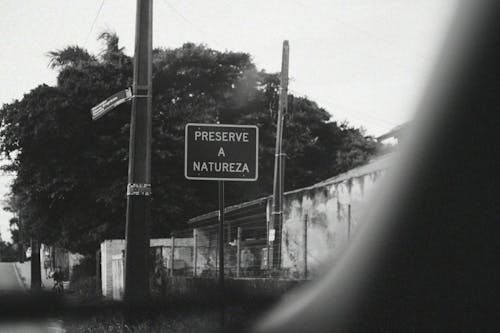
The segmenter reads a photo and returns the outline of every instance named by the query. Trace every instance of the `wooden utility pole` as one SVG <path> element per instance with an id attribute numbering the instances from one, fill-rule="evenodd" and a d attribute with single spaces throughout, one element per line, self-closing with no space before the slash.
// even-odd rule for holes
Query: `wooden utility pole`
<path id="1" fill-rule="evenodd" d="M 274 229 L 275 238 L 271 247 L 272 254 L 270 258 L 272 262 L 272 267 L 279 267 L 280 263 L 281 253 L 280 255 L 281 232 L 283 216 L 283 201 L 284 179 L 284 170 L 285 156 L 282 145 L 283 137 L 284 118 L 288 107 L 288 78 L 289 56 L 289 44 L 286 40 L 283 42 L 282 61 L 280 87 L 279 106 L 277 120 L 275 158 L 274 173 L 273 196 L 273 204 L 271 224 L 271 229 Z"/>
<path id="2" fill-rule="evenodd" d="M 127 196 L 125 269 L 124 300 L 131 305 L 141 305 L 149 299 L 149 269 L 148 265 L 149 249 L 149 231 L 151 188 L 150 172 L 151 168 L 151 131 L 152 113 L 151 109 L 152 79 L 152 0 L 137 0 L 135 42 L 133 82 L 133 96 L 131 118 Z"/>

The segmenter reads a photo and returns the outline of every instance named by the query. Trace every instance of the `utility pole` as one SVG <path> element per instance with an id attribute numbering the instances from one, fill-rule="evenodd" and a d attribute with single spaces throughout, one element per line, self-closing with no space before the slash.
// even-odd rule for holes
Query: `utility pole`
<path id="1" fill-rule="evenodd" d="M 31 265 L 30 263 L 31 269 L 31 291 L 36 292 L 41 291 L 41 274 L 40 251 L 40 244 L 39 240 L 32 236 L 31 241 Z"/>
<path id="2" fill-rule="evenodd" d="M 149 247 L 149 230 L 151 191 L 150 171 L 151 167 L 151 132 L 152 112 L 151 108 L 152 80 L 152 0 L 137 0 L 135 42 L 133 82 L 133 96 L 131 118 L 127 195 L 126 234 L 124 300 L 127 304 L 135 306 L 144 304 L 149 299 L 149 269 L 148 265 Z"/>
<path id="3" fill-rule="evenodd" d="M 283 138 L 283 133 L 284 119 L 288 106 L 288 88 L 289 44 L 286 39 L 283 43 L 281 76 L 280 81 L 280 89 L 279 104 L 277 120 L 275 158 L 274 173 L 273 196 L 273 204 L 271 224 L 271 229 L 274 229 L 275 238 L 272 242 L 270 249 L 272 252 L 270 259 L 272 263 L 272 267 L 279 267 L 281 256 L 280 252 L 282 220 L 283 220 L 283 201 L 284 179 L 284 166 L 285 162 L 282 144 Z"/>

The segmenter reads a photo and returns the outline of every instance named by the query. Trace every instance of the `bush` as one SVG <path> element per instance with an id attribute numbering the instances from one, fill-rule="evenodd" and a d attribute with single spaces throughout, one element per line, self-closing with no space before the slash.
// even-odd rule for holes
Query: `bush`
<path id="1" fill-rule="evenodd" d="M 89 300 L 97 297 L 96 286 L 96 267 L 95 258 L 91 257 L 84 257 L 79 264 L 73 267 L 73 269 L 70 281 L 69 292 L 77 296 L 83 300 Z"/>
<path id="2" fill-rule="evenodd" d="M 94 277 L 95 277 L 96 273 L 96 265 L 95 258 L 91 256 L 87 257 L 85 257 L 81 260 L 79 264 L 73 267 L 72 275 L 71 278 L 70 282 L 75 282 L 83 278 Z"/>
<path id="3" fill-rule="evenodd" d="M 78 297 L 82 301 L 89 301 L 95 299 L 98 295 L 96 291 L 96 277 L 83 277 L 75 281 L 70 282 L 69 291 L 73 295 Z"/>

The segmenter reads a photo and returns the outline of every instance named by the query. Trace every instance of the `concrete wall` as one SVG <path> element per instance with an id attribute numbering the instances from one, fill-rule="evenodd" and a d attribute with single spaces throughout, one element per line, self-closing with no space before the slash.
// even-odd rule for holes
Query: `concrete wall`
<path id="1" fill-rule="evenodd" d="M 101 255 L 101 278 L 102 296 L 106 298 L 113 298 L 113 285 L 112 262 L 112 258 L 117 255 L 121 255 L 125 248 L 125 240 L 117 239 L 115 240 L 106 240 L 102 242 L 100 247 Z"/>
<path id="2" fill-rule="evenodd" d="M 124 289 L 124 262 L 122 254 L 118 254 L 111 257 L 112 277 L 112 299 L 119 300 L 123 299 Z"/>
<path id="3" fill-rule="evenodd" d="M 369 206 L 370 196 L 376 183 L 385 172 L 389 162 L 389 157 L 387 157 L 326 181 L 310 187 L 286 193 L 284 199 L 284 208 L 283 229 L 281 243 L 281 259 L 282 277 L 295 279 L 312 278 L 316 276 L 321 272 L 322 264 L 327 260 L 335 260 L 341 253 L 348 241 L 357 231 L 363 216 Z"/>
<path id="4" fill-rule="evenodd" d="M 319 275 L 326 260 L 333 261 L 339 257 L 351 237 L 355 235 L 370 205 L 370 196 L 379 181 L 391 164 L 392 155 L 386 155 L 363 166 L 306 188 L 285 192 L 283 203 L 283 225 L 280 246 L 280 267 L 268 270 L 268 248 L 273 248 L 275 244 L 268 243 L 269 235 L 265 232 L 257 238 L 262 241 L 261 245 L 249 245 L 242 240 L 240 247 L 240 265 L 239 276 L 252 277 L 278 276 L 288 279 L 309 279 Z M 197 247 L 196 276 L 203 277 L 215 276 L 217 269 L 217 230 L 214 225 L 197 227 Z M 227 276 L 235 276 L 237 255 L 236 248 L 225 243 L 225 271 Z M 268 196 L 266 212 L 267 227 L 262 220 L 262 230 L 268 229 L 271 217 L 272 198 Z M 254 224 L 253 228 L 261 226 Z"/>

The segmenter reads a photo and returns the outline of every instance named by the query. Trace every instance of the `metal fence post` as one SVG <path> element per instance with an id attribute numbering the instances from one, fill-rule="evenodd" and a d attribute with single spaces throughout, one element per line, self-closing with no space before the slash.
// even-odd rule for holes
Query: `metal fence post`
<path id="1" fill-rule="evenodd" d="M 193 276 L 196 277 L 197 273 L 197 228 L 193 229 Z"/>
<path id="2" fill-rule="evenodd" d="M 241 227 L 238 227 L 237 229 L 237 233 L 236 252 L 236 277 L 240 277 L 240 262 L 241 258 L 240 251 L 241 233 Z"/>
<path id="3" fill-rule="evenodd" d="M 219 276 L 218 275 L 219 270 L 218 272 L 219 252 L 219 233 L 217 229 L 216 228 L 215 237 L 215 242 L 216 240 L 215 249 L 215 276 Z"/>
<path id="4" fill-rule="evenodd" d="M 347 237 L 348 241 L 350 240 L 351 236 L 351 204 L 348 204 L 348 209 L 347 226 Z"/>
<path id="5" fill-rule="evenodd" d="M 271 260 L 272 262 L 272 244 L 270 240 L 270 232 L 271 212 L 271 200 L 267 200 L 266 207 L 266 217 L 267 231 L 266 236 L 267 238 L 266 242 L 267 246 L 267 272 L 269 276 L 271 271 L 272 265 Z"/>
<path id="6" fill-rule="evenodd" d="M 171 247 L 170 264 L 171 269 L 170 272 L 170 276 L 173 277 L 174 275 L 174 261 L 175 241 L 175 237 L 173 236 L 171 236 Z"/>
<path id="7" fill-rule="evenodd" d="M 96 253 L 96 292 L 99 297 L 102 293 L 102 283 L 101 260 L 101 251 L 99 248 Z"/>
<path id="8" fill-rule="evenodd" d="M 308 275 L 308 247 L 307 236 L 308 226 L 307 228 L 308 220 L 308 214 L 306 213 L 304 217 L 303 234 L 303 242 L 304 250 L 303 248 L 304 258 L 304 279 L 307 279 Z"/>

